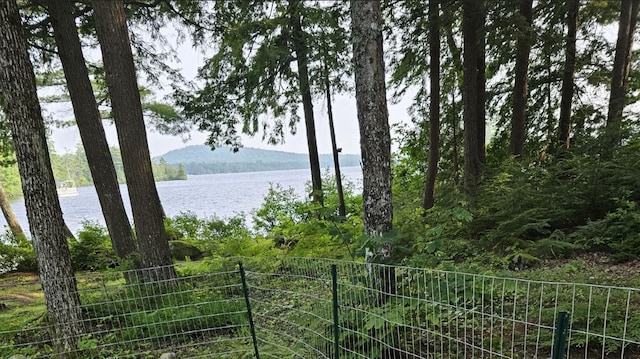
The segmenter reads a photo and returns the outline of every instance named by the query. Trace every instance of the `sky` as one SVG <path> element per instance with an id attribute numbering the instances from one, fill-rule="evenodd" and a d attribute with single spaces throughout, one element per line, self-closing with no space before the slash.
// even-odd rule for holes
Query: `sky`
<path id="1" fill-rule="evenodd" d="M 355 99 L 353 96 L 342 95 L 336 97 L 333 104 L 334 118 L 336 133 L 336 140 L 338 147 L 342 149 L 342 153 L 355 154 L 360 153 L 359 132 Z M 208 134 L 192 130 L 188 140 L 176 136 L 162 135 L 147 126 L 147 133 L 150 152 L 152 157 L 160 156 L 172 150 L 191 145 L 204 145 Z M 243 136 L 242 141 L 244 147 L 249 147 L 282 151 L 300 153 L 308 153 L 305 130 L 303 119 L 298 125 L 296 135 L 287 134 L 284 145 L 271 145 L 262 141 L 260 135 L 253 137 Z M 325 101 L 315 101 L 314 106 L 316 133 L 319 154 L 331 153 L 331 142 Z M 76 146 L 80 143 L 80 136 L 76 126 L 65 128 L 53 129 L 52 136 L 57 154 L 75 151 Z M 404 122 L 409 120 L 405 102 L 397 105 L 389 105 L 390 123 Z M 117 146 L 117 133 L 113 125 L 104 122 L 107 139 L 110 145 Z"/>
<path id="2" fill-rule="evenodd" d="M 337 146 L 342 149 L 342 153 L 355 154 L 360 153 L 359 134 L 355 96 L 351 94 L 334 94 L 333 109 Z M 152 157 L 160 156 L 170 151 L 191 145 L 204 145 L 208 134 L 193 130 L 188 139 L 160 134 L 147 126 L 149 149 Z M 256 137 L 242 136 L 242 146 L 299 153 L 308 153 L 304 120 L 297 125 L 297 131 L 295 135 L 287 134 L 284 144 L 272 145 L 262 141 L 260 133 Z M 177 47 L 180 61 L 171 65 L 179 69 L 185 78 L 191 80 L 195 78 L 198 69 L 205 60 L 205 55 L 191 47 L 187 41 Z M 316 133 L 319 154 L 331 153 L 331 145 L 326 104 L 326 100 L 314 98 L 314 109 Z M 60 154 L 75 151 L 76 146 L 80 143 L 80 136 L 76 126 L 52 129 L 51 137 L 54 142 L 56 152 Z M 411 101 L 410 95 L 398 104 L 389 104 L 389 120 L 391 124 L 410 121 L 407 109 Z M 49 109 L 49 116 L 59 119 L 72 117 L 72 108 L 68 104 L 66 108 Z M 117 134 L 114 126 L 104 122 L 106 136 L 110 145 L 117 146 Z M 88 50 L 85 54 L 88 60 L 99 60 L 99 50 Z M 161 90 L 155 90 L 158 99 L 167 94 Z M 167 35 L 168 42 L 175 41 L 175 35 Z M 302 104 L 299 111 L 302 118 Z"/>

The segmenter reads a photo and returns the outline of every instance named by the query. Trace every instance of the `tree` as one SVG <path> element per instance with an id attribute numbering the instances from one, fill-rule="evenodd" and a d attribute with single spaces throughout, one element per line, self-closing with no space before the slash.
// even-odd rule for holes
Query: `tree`
<path id="1" fill-rule="evenodd" d="M 312 98 L 314 92 L 324 92 L 321 53 L 324 42 L 319 41 L 332 23 L 324 21 L 331 8 L 296 0 L 266 2 L 262 1 L 215 3 L 211 16 L 214 27 L 207 31 L 217 44 L 215 53 L 200 70 L 199 75 L 206 82 L 202 88 L 192 93 L 185 91 L 176 91 L 177 102 L 183 109 L 183 114 L 198 126 L 200 130 L 211 133 L 207 143 L 215 148 L 226 144 L 237 149 L 240 145 L 238 130 L 240 126 L 243 133 L 253 135 L 262 132 L 263 138 L 270 144 L 282 143 L 287 126 L 293 134 L 300 119 L 298 111 L 302 102 L 310 162 L 314 200 L 320 203 L 322 191 L 320 167 L 318 161 Z"/>
<path id="2" fill-rule="evenodd" d="M 154 181 L 142 109 L 126 21 L 123 1 L 93 1 L 95 23 L 97 36 L 100 44 L 105 71 L 105 77 L 111 102 L 113 116 L 116 127 L 134 220 L 142 266 L 146 268 L 167 267 L 148 272 L 156 279 L 168 279 L 176 276 L 172 263 L 168 241 L 163 222 L 164 214 Z"/>
<path id="3" fill-rule="evenodd" d="M 10 126 L 7 122 L 5 117 L 1 110 L 5 105 L 1 93 L 0 94 L 0 159 L 0 166 L 7 167 L 15 164 L 16 162 L 7 158 L 14 158 L 15 154 L 13 148 L 13 144 L 11 140 Z M 10 230 L 15 237 L 21 237 L 26 239 L 26 236 L 10 205 L 5 188 L 4 183 L 0 183 L 0 208 L 10 229 Z"/>
<path id="4" fill-rule="evenodd" d="M 304 113 L 307 143 L 309 151 L 311 173 L 312 177 L 312 194 L 314 201 L 322 204 L 323 200 L 321 178 L 321 172 L 318 155 L 313 108 L 309 75 L 308 61 L 308 48 L 305 37 L 307 36 L 304 32 L 301 25 L 302 17 L 301 12 L 302 2 L 298 0 L 289 0 L 289 12 L 291 27 L 291 38 L 296 57 L 296 62 L 298 69 L 298 78 Z"/>
<path id="5" fill-rule="evenodd" d="M 485 160 L 485 66 L 484 52 L 485 42 L 484 23 L 485 19 L 484 10 L 484 1 L 472 0 L 463 0 L 463 30 L 464 44 L 463 59 L 464 73 L 463 77 L 464 127 L 464 184 L 466 189 L 472 192 L 476 189 L 481 176 L 484 170 Z"/>
<path id="6" fill-rule="evenodd" d="M 137 250 L 130 223 L 124 207 L 115 169 L 109 148 L 101 121 L 100 114 L 83 54 L 73 12 L 73 3 L 69 0 L 51 0 L 47 2 L 59 56 L 61 60 L 79 131 L 84 145 L 86 157 L 115 253 L 121 258 L 125 258 Z"/>
<path id="7" fill-rule="evenodd" d="M 633 39 L 640 7 L 640 0 L 621 0 L 619 27 L 615 55 L 611 79 L 611 84 L 610 97 L 606 124 L 607 146 L 614 146 L 619 144 L 622 136 L 621 132 L 622 128 L 622 117 L 625 101 L 631 62 Z"/>
<path id="8" fill-rule="evenodd" d="M 375 236 L 381 236 L 391 230 L 393 214 L 391 187 L 390 154 L 390 131 L 388 119 L 382 37 L 382 22 L 379 1 L 359 2 L 355 1 L 351 3 L 353 52 L 355 71 L 356 101 L 359 124 L 363 172 L 363 182 L 364 222 L 366 235 Z M 391 256 L 390 247 L 385 247 L 379 254 L 383 261 Z"/>
<path id="9" fill-rule="evenodd" d="M 12 233 L 15 237 L 22 237 L 27 238 L 22 228 L 13 211 L 5 193 L 3 186 L 0 183 L 0 208 L 10 229 Z"/>
<path id="10" fill-rule="evenodd" d="M 64 231 L 64 223 L 48 154 L 44 122 L 37 96 L 34 72 L 29 56 L 16 1 L 0 1 L 0 92 L 4 97 L 4 109 L 11 126 L 11 131 L 20 173 L 27 214 L 37 259 L 40 279 L 44 293 L 49 320 L 54 329 L 53 340 L 54 350 L 61 356 L 74 350 L 82 331 L 82 313 L 69 251 Z"/>
<path id="11" fill-rule="evenodd" d="M 571 116 L 571 111 L 573 99 L 575 70 L 576 66 L 576 37 L 578 24 L 579 4 L 579 0 L 569 0 L 566 4 L 566 16 L 567 32 L 565 50 L 565 63 L 563 73 L 561 95 L 559 126 L 559 130 L 560 134 L 559 139 L 561 145 L 565 148 L 569 148 L 570 144 Z"/>
<path id="12" fill-rule="evenodd" d="M 353 55 L 357 112 L 359 125 L 363 175 L 363 210 L 365 234 L 379 241 L 372 260 L 376 262 L 387 263 L 392 260 L 393 244 L 386 236 L 392 231 L 393 210 L 391 184 L 390 153 L 390 131 L 388 119 L 383 51 L 382 20 L 379 1 L 351 1 Z M 382 294 L 378 299 L 381 304 L 385 303 L 390 295 L 395 294 L 395 273 L 392 267 L 381 266 L 372 278 L 378 284 Z"/>
<path id="13" fill-rule="evenodd" d="M 517 157 L 522 155 L 525 139 L 526 114 L 528 89 L 528 76 L 529 56 L 532 44 L 533 36 L 532 24 L 533 20 L 533 0 L 519 0 L 519 9 L 517 21 L 518 32 L 515 65 L 515 82 L 513 90 L 513 106 L 510 143 L 511 154 Z"/>
<path id="14" fill-rule="evenodd" d="M 429 133 L 429 151 L 428 166 L 423 199 L 423 205 L 424 209 L 428 209 L 432 208 L 434 204 L 435 186 L 438 167 L 440 144 L 440 38 L 440 31 L 439 0 L 429 0 L 429 52 L 430 62 L 429 66 L 430 70 L 430 98 L 429 121 L 430 126 Z"/>
<path id="15" fill-rule="evenodd" d="M 325 64 L 324 74 L 325 78 L 325 86 L 327 105 L 327 111 L 328 117 L 333 158 L 336 182 L 337 195 L 338 195 L 339 208 L 338 212 L 341 217 L 346 216 L 346 211 L 340 167 L 339 160 L 339 153 L 340 151 L 337 146 L 335 132 L 332 104 L 331 87 L 329 77 L 329 72 Z"/>
<path id="16" fill-rule="evenodd" d="M 344 81 L 339 78 L 348 74 L 348 73 L 352 59 L 349 52 L 349 47 L 347 39 L 346 30 L 339 24 L 343 17 L 339 2 L 337 7 L 329 11 L 320 12 L 326 22 L 320 24 L 322 31 L 319 36 L 314 37 L 317 44 L 316 55 L 321 58 L 321 80 L 327 105 L 327 112 L 331 141 L 337 193 L 338 197 L 338 214 L 342 217 L 346 216 L 346 209 L 339 158 L 339 154 L 341 149 L 337 146 L 334 122 L 332 96 L 332 90 L 343 91 L 347 88 Z"/>

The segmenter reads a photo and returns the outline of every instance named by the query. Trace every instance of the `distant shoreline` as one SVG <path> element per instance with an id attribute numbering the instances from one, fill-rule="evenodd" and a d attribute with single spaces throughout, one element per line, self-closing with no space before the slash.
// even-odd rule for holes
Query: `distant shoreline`
<path id="1" fill-rule="evenodd" d="M 180 149 L 171 151 L 153 159 L 157 163 L 164 163 L 175 166 L 183 166 L 187 175 L 257 172 L 269 171 L 310 169 L 308 154 L 304 154 L 249 148 L 242 148 L 236 152 L 224 147 L 213 151 L 207 146 L 200 145 L 198 146 L 190 146 Z M 361 156 L 357 154 L 339 154 L 341 168 L 360 166 Z M 333 167 L 333 156 L 329 154 L 319 154 L 320 168 Z"/>
<path id="2" fill-rule="evenodd" d="M 310 169 L 308 162 L 302 163 L 297 162 L 289 163 L 248 163 L 244 162 L 232 163 L 181 163 L 185 170 L 187 175 L 213 174 L 226 173 L 264 172 L 268 171 L 301 170 Z M 342 167 L 359 167 L 359 163 L 348 162 L 340 166 Z M 321 164 L 321 168 L 329 168 L 334 169 L 333 165 L 330 166 Z"/>
<path id="3" fill-rule="evenodd" d="M 273 169 L 253 171 L 226 172 L 210 173 L 193 174 L 189 174 L 189 176 L 200 176 L 211 175 L 226 174 L 249 173 L 275 172 L 295 171 L 306 170 L 310 170 L 310 166 L 306 168 L 302 168 L 282 169 Z M 361 168 L 361 166 L 346 165 L 339 168 L 343 169 L 356 168 Z M 327 166 L 321 168 L 322 171 L 328 170 L 332 172 L 334 171 L 334 167 L 325 167 Z"/>

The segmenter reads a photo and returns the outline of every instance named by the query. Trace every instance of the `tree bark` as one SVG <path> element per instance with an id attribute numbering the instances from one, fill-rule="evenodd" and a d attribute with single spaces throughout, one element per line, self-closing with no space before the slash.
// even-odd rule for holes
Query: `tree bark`
<path id="1" fill-rule="evenodd" d="M 308 147 L 312 180 L 312 195 L 315 203 L 323 204 L 323 196 L 321 176 L 321 171 L 318 154 L 313 107 L 308 70 L 308 50 L 301 24 L 301 15 L 299 9 L 301 5 L 300 1 L 289 1 L 292 30 L 292 38 L 295 51 L 298 70 L 298 76 L 301 95 L 304 113 L 307 143 Z"/>
<path id="2" fill-rule="evenodd" d="M 640 0 L 622 0 L 621 5 L 619 25 L 611 82 L 610 98 L 606 125 L 607 147 L 610 148 L 619 144 L 622 136 L 622 116 L 625 104 L 627 86 L 630 68 L 632 49 L 633 37 L 636 25 Z"/>
<path id="3" fill-rule="evenodd" d="M 382 29 L 383 25 L 379 1 L 354 1 L 350 2 L 352 21 L 352 36 L 357 113 L 359 125 L 363 174 L 363 200 L 364 230 L 366 235 L 379 238 L 391 231 L 393 216 L 390 161 L 390 132 L 387 108 Z M 375 287 L 382 293 L 377 299 L 379 304 L 384 304 L 396 292 L 394 267 L 380 265 L 372 274 Z M 388 263 L 392 261 L 393 246 L 391 239 L 378 244 L 371 260 L 380 263 Z"/>
<path id="4" fill-rule="evenodd" d="M 0 185 L 0 208 L 10 229 L 10 230 L 15 237 L 27 238 L 21 226 L 14 213 L 7 197 L 1 184 Z"/>
<path id="5" fill-rule="evenodd" d="M 457 186 L 459 182 L 459 164 L 458 141 L 458 122 L 459 120 L 455 97 L 456 93 L 456 86 L 451 86 L 451 112 L 453 151 L 452 155 L 453 173 L 453 180 L 455 185 Z M 451 26 L 444 26 L 446 40 L 451 53 L 452 59 L 456 70 L 460 70 L 464 69 L 461 58 L 461 51 L 456 45 Z M 455 83 L 458 84 L 457 76 L 454 76 Z"/>
<path id="6" fill-rule="evenodd" d="M 459 182 L 459 161 L 458 138 L 458 133 L 459 119 L 458 112 L 456 104 L 455 95 L 455 87 L 452 87 L 451 100 L 451 113 L 453 150 L 452 151 L 453 177 L 454 185 L 458 186 Z"/>
<path id="7" fill-rule="evenodd" d="M 44 292 L 48 318 L 54 329 L 53 338 L 53 347 L 57 357 L 65 357 L 74 351 L 82 330 L 82 313 L 69 251 L 64 231 L 64 223 L 58 198 L 47 146 L 44 122 L 38 100 L 34 72 L 27 49 L 27 45 L 17 5 L 15 0 L 0 1 L 0 92 L 4 97 L 5 112 L 10 123 L 15 152 L 18 163 L 27 214 L 37 259 L 41 284 Z"/>
<path id="8" fill-rule="evenodd" d="M 372 236 L 380 236 L 392 230 L 392 209 L 390 155 L 390 130 L 388 122 L 388 114 L 383 54 L 382 21 L 379 1 L 352 1 L 351 5 L 352 23 L 352 35 L 355 71 L 356 102 L 360 132 L 360 137 L 363 168 L 363 186 L 364 220 L 365 232 Z M 380 252 L 381 257 L 386 258 L 390 255 L 389 251 Z"/>
<path id="9" fill-rule="evenodd" d="M 467 191 L 472 192 L 476 189 L 484 169 L 485 159 L 485 149 L 484 145 L 485 139 L 485 66 L 484 53 L 485 38 L 484 29 L 484 2 L 476 0 L 463 0 L 463 34 L 464 42 L 463 65 L 464 69 L 463 86 L 463 94 L 464 112 L 463 116 L 464 126 L 464 184 Z"/>
<path id="10" fill-rule="evenodd" d="M 515 80 L 513 94 L 513 102 L 510 144 L 511 154 L 519 158 L 523 152 L 526 133 L 526 113 L 528 93 L 528 73 L 529 59 L 532 42 L 533 0 L 519 0 L 518 38 L 516 47 L 515 70 Z"/>
<path id="11" fill-rule="evenodd" d="M 570 148 L 571 113 L 574 88 L 574 82 L 576 62 L 576 37 L 578 24 L 579 0 L 569 0 L 565 6 L 567 7 L 566 14 L 567 35 L 565 49 L 565 62 L 561 92 L 560 116 L 559 121 L 559 129 L 560 133 L 559 138 L 560 146 L 566 148 Z"/>
<path id="12" fill-rule="evenodd" d="M 136 245 L 130 223 L 123 202 L 115 169 L 102 124 L 99 110 L 94 94 L 82 50 L 73 14 L 73 3 L 69 0 L 48 0 L 48 6 L 59 56 L 62 64 L 77 124 L 84 147 L 88 163 L 106 224 L 115 253 L 121 258 L 125 258 L 136 251 Z"/>
<path id="13" fill-rule="evenodd" d="M 380 238 L 392 229 L 393 211 L 392 201 L 390 159 L 390 130 L 388 120 L 382 33 L 383 23 L 379 1 L 354 1 L 350 2 L 355 82 L 357 114 L 359 123 L 363 176 L 363 202 L 364 230 L 367 235 Z M 395 294 L 395 273 L 392 267 L 378 266 L 373 274 L 373 281 L 381 294 L 378 299 L 378 304 L 384 304 L 391 295 Z M 377 246 L 372 261 L 380 263 L 389 263 L 392 259 L 393 241 L 384 241 Z"/>
<path id="14" fill-rule="evenodd" d="M 105 71 L 105 76 L 112 107 L 112 111 L 117 132 L 133 215 L 141 262 L 143 268 L 155 268 L 147 275 L 159 280 L 175 278 L 176 274 L 173 268 L 167 236 L 163 222 L 163 211 L 154 181 L 147 139 L 135 69 L 123 4 L 122 0 L 106 1 L 97 0 L 92 2 L 94 9 L 94 19 L 96 26 L 96 33 L 100 44 Z"/>
<path id="15" fill-rule="evenodd" d="M 439 0 L 429 0 L 429 32 L 430 62 L 429 66 L 430 70 L 430 98 L 429 121 L 430 128 L 429 137 L 429 151 L 428 166 L 423 201 L 423 206 L 426 211 L 434 206 L 435 186 L 438 168 L 440 140 L 440 124 L 439 120 L 440 114 L 440 29 Z"/>

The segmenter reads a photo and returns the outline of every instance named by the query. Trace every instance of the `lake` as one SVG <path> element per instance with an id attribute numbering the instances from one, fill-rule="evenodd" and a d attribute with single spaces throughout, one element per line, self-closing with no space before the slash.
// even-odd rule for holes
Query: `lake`
<path id="1" fill-rule="evenodd" d="M 305 187 L 310 180 L 310 169 L 295 170 L 198 175 L 189 175 L 186 181 L 165 181 L 155 183 L 167 217 L 172 217 L 184 212 L 191 212 L 200 217 L 228 218 L 239 213 L 248 213 L 260 206 L 270 187 L 277 184 L 285 188 L 293 188 L 301 199 L 305 194 Z M 94 186 L 78 187 L 79 196 L 59 198 L 64 218 L 71 231 L 77 233 L 82 227 L 82 222 L 87 221 L 97 222 L 104 225 L 104 221 L 96 192 Z M 360 167 L 346 167 L 341 169 L 344 178 L 354 184 L 357 190 L 362 189 L 362 173 Z M 11 200 L 12 208 L 24 230 L 29 230 L 23 198 Z M 120 186 L 130 221 L 133 221 L 126 185 Z M 0 225 L 7 226 L 4 217 L 0 215 Z"/>

